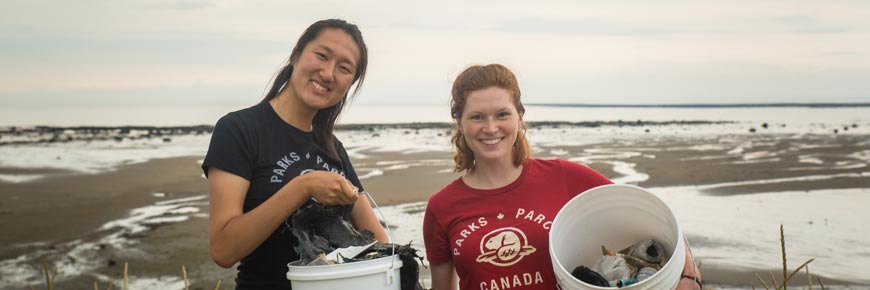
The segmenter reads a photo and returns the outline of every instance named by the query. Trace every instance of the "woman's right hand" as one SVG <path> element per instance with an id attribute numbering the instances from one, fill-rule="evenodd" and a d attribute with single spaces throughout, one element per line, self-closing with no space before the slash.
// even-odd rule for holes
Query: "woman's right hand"
<path id="1" fill-rule="evenodd" d="M 328 171 L 317 170 L 309 172 L 291 180 L 291 182 L 299 182 L 303 191 L 309 197 L 322 204 L 329 205 L 349 205 L 354 203 L 359 197 L 356 191 L 358 189 L 342 176 L 336 173 Z"/>
<path id="2" fill-rule="evenodd" d="M 354 203 L 358 197 L 353 186 L 341 175 L 326 171 L 313 171 L 293 179 L 285 186 L 257 207 L 247 212 L 242 210 L 250 183 L 247 179 L 211 166 L 208 171 L 210 220 L 209 232 L 210 254 L 216 263 L 225 268 L 229 268 L 253 251 L 274 232 L 276 228 L 284 224 L 289 216 L 312 197 L 322 203 L 333 205 L 337 204 L 346 205 Z"/>

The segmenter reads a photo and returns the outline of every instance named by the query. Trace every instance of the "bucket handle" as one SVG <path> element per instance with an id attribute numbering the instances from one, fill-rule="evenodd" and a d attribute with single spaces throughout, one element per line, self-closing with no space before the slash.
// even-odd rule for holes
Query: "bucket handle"
<path id="1" fill-rule="evenodd" d="M 386 217 L 380 209 L 371 194 L 367 191 L 363 191 L 358 193 L 365 195 L 372 205 L 381 216 L 385 225 L 386 230 L 389 238 L 392 245 L 392 251 L 391 256 L 395 256 L 395 238 L 392 233 L 390 229 L 389 224 Z M 392 279 L 392 271 L 388 271 L 388 278 L 387 276 L 388 282 Z M 395 259 L 392 259 L 392 263 L 390 269 L 394 269 Z"/>
<path id="2" fill-rule="evenodd" d="M 391 285 L 393 284 L 395 280 L 394 279 L 395 272 L 392 265 L 391 264 L 391 268 L 385 272 L 386 276 L 386 285 Z M 392 258 L 394 262 L 395 259 L 396 258 Z"/>

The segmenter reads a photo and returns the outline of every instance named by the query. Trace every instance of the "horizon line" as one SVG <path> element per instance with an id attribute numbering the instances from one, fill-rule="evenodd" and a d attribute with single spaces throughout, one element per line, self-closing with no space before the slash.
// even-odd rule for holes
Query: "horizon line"
<path id="1" fill-rule="evenodd" d="M 528 103 L 527 106 L 560 107 L 588 107 L 592 108 L 605 107 L 630 108 L 654 108 L 658 107 L 663 108 L 718 108 L 773 107 L 797 107 L 820 108 L 851 107 L 870 107 L 870 103 L 863 102 L 847 103 L 825 102 L 809 102 L 805 103 L 795 102 L 781 102 L 779 103 L 713 103 L 709 104 L 699 103 L 683 103 L 661 104 L 601 104 L 579 103 Z"/>

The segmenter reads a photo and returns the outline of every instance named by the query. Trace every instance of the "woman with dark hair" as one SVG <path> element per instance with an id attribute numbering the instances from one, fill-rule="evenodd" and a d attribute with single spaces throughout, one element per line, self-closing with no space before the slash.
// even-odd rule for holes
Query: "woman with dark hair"
<path id="1" fill-rule="evenodd" d="M 355 96 L 363 82 L 367 65 L 367 50 L 359 28 L 342 20 L 332 19 L 315 22 L 303 33 L 263 101 L 252 107 L 227 114 L 217 122 L 202 168 L 208 178 L 210 198 L 210 254 L 219 266 L 229 268 L 238 262 L 237 289 L 291 289 L 286 276 L 288 262 L 300 259 L 294 248 L 299 242 L 291 233 L 289 217 L 298 209 L 309 202 L 343 206 L 342 214 L 355 228 L 372 231 L 379 242 L 388 242 L 387 237 L 366 198 L 358 196 L 362 186 L 342 144 L 333 134 L 334 125 L 347 100 L 349 89 L 356 82 Z"/>
<path id="2" fill-rule="evenodd" d="M 432 288 L 437 290 L 464 289 L 558 289 L 549 253 L 548 230 L 560 208 L 577 194 L 594 187 L 612 183 L 609 179 L 586 166 L 560 159 L 546 160 L 530 158 L 530 148 L 525 135 L 526 129 L 523 119 L 525 109 L 520 99 L 521 94 L 516 77 L 507 67 L 497 64 L 481 66 L 475 65 L 464 70 L 454 81 L 452 91 L 451 114 L 456 126 L 451 139 L 454 146 L 455 171 L 465 173 L 430 197 L 424 216 L 423 231 L 427 257 L 431 264 Z M 678 289 L 690 289 L 694 282 L 685 279 Z"/>

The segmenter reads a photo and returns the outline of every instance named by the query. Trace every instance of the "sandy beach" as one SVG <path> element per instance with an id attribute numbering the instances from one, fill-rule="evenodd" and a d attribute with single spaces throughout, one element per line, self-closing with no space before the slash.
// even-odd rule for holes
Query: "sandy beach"
<path id="1" fill-rule="evenodd" d="M 110 280 L 119 286 L 125 262 L 129 263 L 132 289 L 150 289 L 160 285 L 183 289 L 181 265 L 185 265 L 192 289 L 213 289 L 220 279 L 222 289 L 234 288 L 235 269 L 223 269 L 212 263 L 208 255 L 207 218 L 208 209 L 206 180 L 202 177 L 199 162 L 202 157 L 195 155 L 151 160 L 117 167 L 107 172 L 87 173 L 47 168 L 0 167 L 0 173 L 10 175 L 44 174 L 43 178 L 29 182 L 0 182 L 0 231 L 0 262 L 0 289 L 23 289 L 44 283 L 40 272 L 43 262 L 58 266 L 57 284 L 65 288 L 92 288 L 95 280 L 102 286 Z M 744 134 L 707 137 L 640 137 L 625 141 L 568 146 L 540 144 L 534 146 L 534 156 L 540 158 L 562 158 L 588 165 L 618 182 L 652 188 L 695 187 L 707 198 L 828 189 L 870 189 L 870 168 L 867 164 L 870 148 L 867 135 L 805 134 Z M 365 187 L 382 207 L 426 201 L 431 193 L 458 176 L 453 172 L 450 151 L 394 151 L 363 147 L 356 148 L 345 139 Z M 716 289 L 757 284 L 755 273 L 764 274 L 777 268 L 759 270 L 757 265 L 736 268 L 716 263 L 716 253 L 704 250 L 721 242 L 704 235 L 702 231 L 687 227 L 686 231 L 707 282 Z M 868 279 L 857 281 L 824 272 L 818 267 L 813 267 L 827 285 L 853 285 L 851 289 L 870 286 Z M 765 232 L 772 241 L 778 241 L 778 222 L 772 219 Z M 825 259 L 825 257 L 790 257 L 790 267 L 808 258 Z M 778 251 L 773 250 L 768 264 L 777 265 Z M 794 247 L 823 247 L 798 243 Z M 399 224 L 413 224 L 418 221 L 395 221 Z"/>

